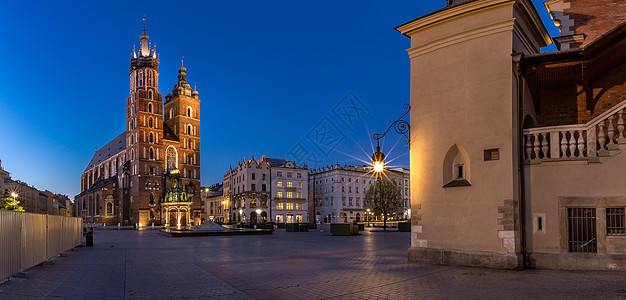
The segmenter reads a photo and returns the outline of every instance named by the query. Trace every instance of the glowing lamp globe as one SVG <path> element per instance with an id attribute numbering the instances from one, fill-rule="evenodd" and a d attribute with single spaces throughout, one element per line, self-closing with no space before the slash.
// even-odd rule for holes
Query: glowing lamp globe
<path id="1" fill-rule="evenodd" d="M 376 152 L 372 155 L 372 159 L 374 172 L 378 173 L 383 171 L 384 170 L 384 166 L 385 154 L 380 151 L 380 147 L 377 146 Z"/>

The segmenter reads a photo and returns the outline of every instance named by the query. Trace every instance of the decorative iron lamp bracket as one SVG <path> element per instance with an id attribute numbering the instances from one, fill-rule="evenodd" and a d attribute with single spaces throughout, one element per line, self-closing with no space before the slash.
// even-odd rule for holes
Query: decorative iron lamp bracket
<path id="1" fill-rule="evenodd" d="M 377 152 L 380 152 L 379 145 L 379 140 L 381 139 L 393 128 L 395 132 L 404 135 L 405 139 L 404 143 L 410 147 L 410 136 L 409 138 L 410 131 L 410 127 L 409 122 L 403 119 L 410 111 L 410 106 L 408 103 L 404 103 L 402 108 L 406 110 L 406 112 L 392 123 L 387 129 L 387 130 L 382 133 L 375 133 L 373 136 L 377 143 Z"/>

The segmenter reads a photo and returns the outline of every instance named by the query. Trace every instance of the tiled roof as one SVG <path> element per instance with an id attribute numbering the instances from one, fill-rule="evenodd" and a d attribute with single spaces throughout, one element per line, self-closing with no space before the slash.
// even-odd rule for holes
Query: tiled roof
<path id="1" fill-rule="evenodd" d="M 163 133 L 164 139 L 175 141 L 179 141 L 179 139 L 169 126 L 167 124 L 163 123 Z"/>
<path id="2" fill-rule="evenodd" d="M 115 138 L 108 143 L 103 147 L 96 151 L 88 165 L 86 170 L 90 169 L 125 149 L 126 147 L 126 132 L 123 132 Z"/>
<path id="3" fill-rule="evenodd" d="M 117 175 L 114 176 L 98 182 L 96 183 L 91 187 L 87 190 L 75 196 L 76 197 L 78 197 L 83 195 L 89 193 L 99 190 L 104 187 L 105 187 L 114 182 L 117 180 Z"/>
<path id="4" fill-rule="evenodd" d="M 279 167 L 283 165 L 286 161 L 284 159 L 272 158 L 266 158 L 266 161 L 269 163 L 270 167 Z"/>

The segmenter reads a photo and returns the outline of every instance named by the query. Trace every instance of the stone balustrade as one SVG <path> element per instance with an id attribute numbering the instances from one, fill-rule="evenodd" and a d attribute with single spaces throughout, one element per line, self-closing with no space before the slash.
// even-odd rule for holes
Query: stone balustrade
<path id="1" fill-rule="evenodd" d="M 625 127 L 626 109 L 626 100 L 620 104 L 603 113 L 585 124 L 544 127 L 524 129 L 524 136 L 525 160 L 533 162 L 539 162 L 543 160 L 565 160 L 588 159 L 597 160 L 598 157 L 606 156 L 610 156 L 610 151 L 619 149 L 618 145 L 621 143 L 626 143 L 626 139 L 623 136 Z"/>

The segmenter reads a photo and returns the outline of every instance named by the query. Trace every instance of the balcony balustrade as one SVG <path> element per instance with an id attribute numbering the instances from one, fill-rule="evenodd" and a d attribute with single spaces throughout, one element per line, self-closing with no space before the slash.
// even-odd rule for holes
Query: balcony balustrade
<path id="1" fill-rule="evenodd" d="M 620 144 L 626 144 L 626 140 L 623 136 L 625 127 L 626 107 L 626 100 L 623 102 L 584 124 L 544 127 L 524 129 L 525 159 L 531 163 L 540 163 L 546 161 L 569 160 L 587 160 L 591 162 L 600 162 L 600 157 L 610 156 L 612 151 L 620 149 Z"/>

